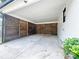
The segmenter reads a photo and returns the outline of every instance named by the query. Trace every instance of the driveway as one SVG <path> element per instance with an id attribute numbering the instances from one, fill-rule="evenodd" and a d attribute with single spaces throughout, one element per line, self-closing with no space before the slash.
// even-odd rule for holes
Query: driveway
<path id="1" fill-rule="evenodd" d="M 1 45 L 0 46 L 0 59 L 64 59 L 64 57 L 63 50 L 59 47 L 58 40 L 57 36 L 47 35 L 42 35 L 44 34 L 40 35 L 39 34 L 37 35 L 33 35 L 26 37 L 15 40 L 5 43 Z"/>

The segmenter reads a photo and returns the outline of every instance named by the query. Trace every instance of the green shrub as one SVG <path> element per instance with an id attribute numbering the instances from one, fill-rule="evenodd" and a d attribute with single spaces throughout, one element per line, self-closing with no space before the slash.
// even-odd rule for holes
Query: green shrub
<path id="1" fill-rule="evenodd" d="M 77 38 L 69 38 L 65 40 L 64 43 L 64 51 L 65 55 L 67 55 L 71 53 L 71 50 L 69 49 L 71 49 L 73 45 L 79 45 L 79 39 Z"/>
<path id="2" fill-rule="evenodd" d="M 75 58 L 75 59 L 79 59 L 79 45 L 73 45 L 72 48 L 70 48 L 71 51 Z"/>

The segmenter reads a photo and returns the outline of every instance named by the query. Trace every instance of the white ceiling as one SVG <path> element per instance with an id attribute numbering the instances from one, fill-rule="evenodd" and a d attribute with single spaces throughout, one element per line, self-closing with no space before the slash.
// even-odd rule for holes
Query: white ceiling
<path id="1" fill-rule="evenodd" d="M 54 21 L 57 21 L 58 18 L 64 7 L 65 4 L 65 1 L 64 0 L 28 0 L 29 3 L 28 4 L 25 4 L 23 1 L 23 0 L 16 0 L 16 2 L 15 1 L 11 3 L 12 4 L 7 6 L 2 9 L 4 13 L 6 13 L 15 16 L 15 17 L 18 17 L 23 19 L 28 19 L 30 21 L 35 23 L 41 23 L 41 22 L 54 22 Z M 36 2 L 35 4 L 34 2 Z M 10 11 L 8 11 L 9 9 Z M 15 2 L 15 3 L 14 3 Z M 32 4 L 33 3 L 33 4 Z M 13 8 L 14 8 L 14 9 Z M 13 10 L 12 10 L 13 9 Z"/>

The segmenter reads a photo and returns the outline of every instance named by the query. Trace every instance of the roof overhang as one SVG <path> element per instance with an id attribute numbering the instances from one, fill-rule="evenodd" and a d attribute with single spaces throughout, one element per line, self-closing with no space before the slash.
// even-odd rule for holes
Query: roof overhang
<path id="1" fill-rule="evenodd" d="M 7 13 L 13 11 L 15 11 L 16 10 L 24 7 L 35 3 L 41 1 L 39 0 L 14 0 L 13 2 L 2 8 L 3 13 Z"/>

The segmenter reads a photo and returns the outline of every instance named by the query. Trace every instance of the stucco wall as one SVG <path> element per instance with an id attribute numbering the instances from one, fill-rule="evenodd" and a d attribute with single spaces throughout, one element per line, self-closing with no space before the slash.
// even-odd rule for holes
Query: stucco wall
<path id="1" fill-rule="evenodd" d="M 60 17 L 60 19 L 59 17 L 58 30 L 58 35 L 59 39 L 63 40 L 62 41 L 66 38 L 71 37 L 75 37 L 79 38 L 79 0 L 74 0 L 70 1 L 67 1 L 66 6 L 67 9 L 66 14 L 66 22 L 64 23 L 61 21 L 63 20 L 62 17 L 62 12 Z"/>

